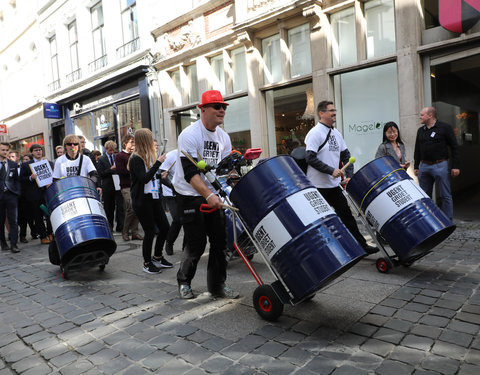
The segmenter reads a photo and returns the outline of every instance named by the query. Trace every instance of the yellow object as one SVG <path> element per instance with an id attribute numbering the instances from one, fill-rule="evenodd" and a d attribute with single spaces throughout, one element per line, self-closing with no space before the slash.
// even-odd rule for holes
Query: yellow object
<path id="1" fill-rule="evenodd" d="M 204 160 L 200 160 L 197 164 L 197 166 L 200 170 L 204 170 L 205 169 L 207 165 L 205 161 Z"/>
<path id="2" fill-rule="evenodd" d="M 349 161 L 351 164 L 355 163 L 356 160 L 355 157 L 351 157 L 350 156 Z"/>

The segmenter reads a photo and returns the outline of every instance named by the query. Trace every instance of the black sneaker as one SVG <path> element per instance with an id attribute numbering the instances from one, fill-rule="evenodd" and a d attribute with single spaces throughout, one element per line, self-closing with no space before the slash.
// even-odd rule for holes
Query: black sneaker
<path id="1" fill-rule="evenodd" d="M 160 259 L 155 259 L 153 256 L 152 261 L 153 265 L 157 267 L 158 268 L 172 268 L 173 266 L 173 264 L 168 261 L 162 256 Z"/>
<path id="2" fill-rule="evenodd" d="M 161 272 L 161 269 L 160 269 L 153 264 L 153 262 L 149 262 L 149 263 L 143 266 L 143 271 L 149 274 L 157 274 Z"/>
<path id="3" fill-rule="evenodd" d="M 236 291 L 225 285 L 219 292 L 215 293 L 209 293 L 212 298 L 220 298 L 231 299 L 235 299 L 239 297 L 239 293 Z"/>
<path id="4" fill-rule="evenodd" d="M 24 237 L 20 237 L 20 242 L 24 243 L 28 243 L 28 240 Z"/>

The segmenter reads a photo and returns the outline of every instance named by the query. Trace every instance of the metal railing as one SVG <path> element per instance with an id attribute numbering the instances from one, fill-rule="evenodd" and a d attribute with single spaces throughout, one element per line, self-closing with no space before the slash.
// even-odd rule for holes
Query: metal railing
<path id="1" fill-rule="evenodd" d="M 118 48 L 117 48 L 116 52 L 117 54 L 117 58 L 120 59 L 140 49 L 140 39 L 137 37 L 138 38 L 134 39 Z"/>
<path id="2" fill-rule="evenodd" d="M 67 75 L 66 74 L 66 79 L 68 83 L 72 83 L 80 79 L 81 79 L 82 75 L 81 68 L 80 68 L 76 70 Z"/>
<path id="3" fill-rule="evenodd" d="M 48 90 L 50 91 L 54 91 L 60 88 L 61 87 L 60 83 L 60 79 L 58 79 L 48 84 Z"/>
<path id="4" fill-rule="evenodd" d="M 89 72 L 93 72 L 98 70 L 106 66 L 108 63 L 107 55 L 103 55 L 103 56 L 97 59 L 90 63 L 89 62 L 88 68 Z"/>

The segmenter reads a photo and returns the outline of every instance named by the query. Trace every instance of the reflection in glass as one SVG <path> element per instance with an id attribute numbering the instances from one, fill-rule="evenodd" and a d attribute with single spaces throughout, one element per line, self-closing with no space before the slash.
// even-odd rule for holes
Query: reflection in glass
<path id="1" fill-rule="evenodd" d="M 395 52 L 395 28 L 394 7 L 393 0 L 373 0 L 375 1 L 370 1 L 365 4 L 365 13 L 367 33 L 367 57 L 372 58 L 387 55 Z"/>
<path id="2" fill-rule="evenodd" d="M 333 32 L 332 39 L 332 49 L 333 67 L 355 63 L 357 59 L 355 24 L 355 19 L 354 8 L 352 7 L 331 15 L 330 23 Z"/>

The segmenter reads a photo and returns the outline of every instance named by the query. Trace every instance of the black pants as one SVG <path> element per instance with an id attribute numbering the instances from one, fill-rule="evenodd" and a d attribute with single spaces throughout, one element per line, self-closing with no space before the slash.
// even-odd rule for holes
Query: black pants
<path id="1" fill-rule="evenodd" d="M 366 240 L 360 232 L 355 219 L 353 216 L 347 201 L 340 187 L 336 187 L 334 188 L 318 188 L 318 190 L 328 203 L 332 206 L 336 213 L 343 223 L 354 237 L 359 243 L 364 248 L 367 244 Z"/>
<path id="2" fill-rule="evenodd" d="M 51 223 L 49 217 L 46 217 L 42 209 L 40 208 L 41 204 L 45 204 L 43 200 L 39 201 L 29 201 L 27 202 L 31 216 L 35 224 L 36 232 L 40 237 L 42 239 L 47 237 L 48 235 L 53 234 Z"/>
<path id="3" fill-rule="evenodd" d="M 5 219 L 8 218 L 8 222 L 10 227 L 10 241 L 12 246 L 17 244 L 18 236 L 17 216 L 18 204 L 18 196 L 14 194 L 7 190 L 7 191 L 0 193 L 0 229 L 0 240 L 2 243 L 6 243 L 5 232 L 4 228 L 5 224 Z"/>
<path id="4" fill-rule="evenodd" d="M 172 222 L 169 231 L 167 235 L 166 242 L 173 245 L 178 236 L 182 226 L 181 219 L 179 214 L 177 205 L 176 198 L 172 196 L 163 197 L 164 203 L 168 209 L 172 217 Z"/>
<path id="5" fill-rule="evenodd" d="M 20 238 L 26 238 L 27 234 L 27 223 L 30 228 L 30 232 L 33 238 L 37 234 L 33 218 L 29 212 L 31 208 L 26 201 L 24 197 L 19 197 L 18 204 L 18 216 L 19 234 Z"/>
<path id="6" fill-rule="evenodd" d="M 144 194 L 144 199 L 139 202 L 132 202 L 133 209 L 140 222 L 144 231 L 144 237 L 142 245 L 142 253 L 145 263 L 150 262 L 152 257 L 152 247 L 155 234 L 157 235 L 154 252 L 154 257 L 161 257 L 166 237 L 170 227 L 168 220 L 165 213 L 160 199 L 153 199 L 151 194 Z M 155 233 L 157 229 L 159 233 Z"/>
<path id="7" fill-rule="evenodd" d="M 225 254 L 226 242 L 225 217 L 222 210 L 217 210 L 211 213 L 204 213 L 200 212 L 200 204 L 207 203 L 203 197 L 193 197 L 177 195 L 178 208 L 183 226 L 186 240 L 186 245 L 180 267 L 177 273 L 177 280 L 179 285 L 190 285 L 196 271 L 198 263 L 205 250 L 207 242 L 207 236 L 210 243 L 209 255 L 207 269 L 207 288 L 209 292 L 214 294 L 220 292 L 225 284 L 227 263 Z"/>
<path id="8" fill-rule="evenodd" d="M 109 225 L 113 232 L 114 227 L 115 209 L 116 211 L 116 215 L 117 231 L 121 231 L 123 229 L 124 217 L 124 206 L 123 197 L 120 191 L 108 190 L 107 192 L 102 192 L 104 207 Z"/>

